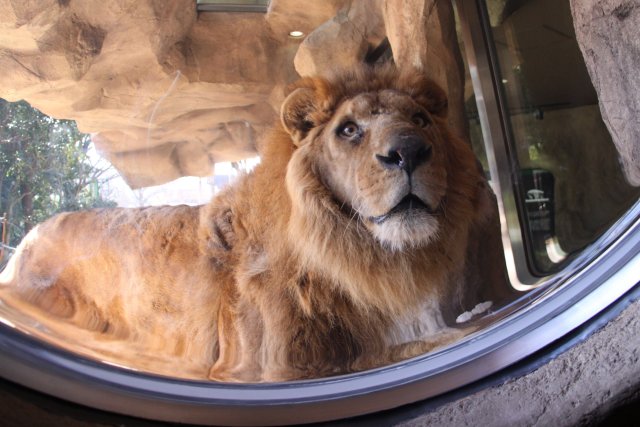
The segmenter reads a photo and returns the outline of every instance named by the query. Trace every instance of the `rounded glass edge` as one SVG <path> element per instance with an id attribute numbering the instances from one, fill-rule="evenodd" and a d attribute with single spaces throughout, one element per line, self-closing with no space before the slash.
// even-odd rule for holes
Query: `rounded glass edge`
<path id="1" fill-rule="evenodd" d="M 197 424 L 256 425 L 275 425 L 334 420 L 389 409 L 430 398 L 472 383 L 509 366 L 543 348 L 595 316 L 630 290 L 640 281 L 640 202 L 614 228 L 618 233 L 608 233 L 588 249 L 591 260 L 588 264 L 583 260 L 549 290 L 505 318 L 445 349 L 397 364 L 369 371 L 325 379 L 269 384 L 218 384 L 210 382 L 174 379 L 136 372 L 86 359 L 39 341 L 5 325 L 0 325 L 0 376 L 32 389 L 83 405 L 121 414 L 156 420 Z"/>

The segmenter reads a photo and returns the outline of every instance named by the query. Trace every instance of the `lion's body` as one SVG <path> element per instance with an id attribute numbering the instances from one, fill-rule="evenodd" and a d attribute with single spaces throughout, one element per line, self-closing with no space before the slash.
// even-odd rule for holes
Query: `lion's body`
<path id="1" fill-rule="evenodd" d="M 440 89 L 418 76 L 400 76 L 386 68 L 331 81 L 303 80 L 283 108 L 283 124 L 274 130 L 263 144 L 261 165 L 218 195 L 208 206 L 102 210 L 60 215 L 35 228 L 23 243 L 0 279 L 5 294 L 16 295 L 79 325 L 137 343 L 155 353 L 175 358 L 176 371 L 185 360 L 203 368 L 203 376 L 222 381 L 269 381 L 317 377 L 365 369 L 419 354 L 463 336 L 462 332 L 446 327 L 444 319 L 460 308 L 460 295 L 473 302 L 478 290 L 469 288 L 469 267 L 465 262 L 470 230 L 486 224 L 491 198 L 470 149 L 446 130 Z M 398 135 L 428 142 L 428 152 L 420 147 L 422 159 L 408 169 L 393 158 L 388 144 Z M 357 124 L 361 139 L 355 142 L 351 130 L 335 133 L 344 127 L 344 117 Z M 416 195 L 405 210 L 398 209 L 409 193 Z M 419 120 L 410 120 L 419 111 Z"/>

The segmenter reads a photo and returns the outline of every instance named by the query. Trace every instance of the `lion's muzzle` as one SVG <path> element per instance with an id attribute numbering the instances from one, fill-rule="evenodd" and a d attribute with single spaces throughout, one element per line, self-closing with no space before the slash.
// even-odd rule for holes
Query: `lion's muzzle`
<path id="1" fill-rule="evenodd" d="M 382 165 L 385 169 L 402 169 L 410 176 L 417 167 L 429 161 L 432 155 L 432 145 L 425 141 L 424 137 L 415 133 L 403 133 L 397 135 L 391 147 L 385 155 L 376 154 L 376 158 Z"/>

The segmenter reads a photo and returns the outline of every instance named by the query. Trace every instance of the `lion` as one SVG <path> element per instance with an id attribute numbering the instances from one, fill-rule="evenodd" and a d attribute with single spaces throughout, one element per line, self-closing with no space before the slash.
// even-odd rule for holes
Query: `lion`
<path id="1" fill-rule="evenodd" d="M 260 145 L 261 164 L 214 197 L 208 205 L 95 210 L 60 214 L 34 228 L 21 243 L 0 280 L 4 300 L 20 299 L 54 316 L 172 361 L 173 372 L 179 373 L 184 366 L 196 366 L 202 376 L 217 381 L 246 382 L 283 381 L 331 376 L 369 369 L 413 357 L 458 340 L 471 329 L 451 326 L 456 314 L 478 302 L 484 288 L 470 259 L 476 259 L 482 244 L 469 239 L 490 222 L 493 198 L 481 169 L 469 146 L 447 128 L 447 97 L 443 90 L 420 72 L 398 70 L 392 66 L 365 66 L 331 76 L 306 78 L 293 85 L 282 106 L 280 121 Z"/>

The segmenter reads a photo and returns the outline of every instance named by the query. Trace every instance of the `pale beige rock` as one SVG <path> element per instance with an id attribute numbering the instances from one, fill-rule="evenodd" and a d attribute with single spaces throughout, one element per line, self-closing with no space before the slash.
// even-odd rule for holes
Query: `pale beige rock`
<path id="1" fill-rule="evenodd" d="M 294 60 L 295 68 L 301 76 L 309 76 L 321 74 L 346 64 L 363 62 L 368 50 L 368 43 L 364 36 L 348 18 L 344 13 L 339 15 L 323 24 L 309 35 L 300 47 Z M 328 48 L 331 46 L 340 48 Z"/>
<path id="2" fill-rule="evenodd" d="M 464 114 L 464 70 L 456 33 L 453 9 L 451 2 L 438 0 L 386 0 L 383 7 L 383 12 L 387 35 L 391 45 L 395 62 L 401 67 L 415 67 L 423 70 L 447 91 L 449 98 L 449 123 L 460 135 L 466 137 L 468 130 L 468 124 Z"/>
<path id="3" fill-rule="evenodd" d="M 209 175 L 215 162 L 238 160 L 256 153 L 255 146 L 262 131 L 274 121 L 286 85 L 301 75 L 320 73 L 360 61 L 387 36 L 397 65 L 422 68 L 447 89 L 450 99 L 450 121 L 463 136 L 467 125 L 463 112 L 462 68 L 450 2 L 431 0 L 396 0 L 299 2 L 294 0 L 272 0 L 268 13 L 196 13 L 193 0 L 120 0 L 108 1 L 0 0 L 0 97 L 13 101 L 24 99 L 48 115 L 76 120 L 81 131 L 92 133 L 98 148 L 119 168 L 132 187 L 161 183 L 185 175 Z M 640 110 L 640 79 L 634 65 L 640 62 L 640 40 L 635 36 L 640 20 L 638 0 L 571 1 L 578 40 L 600 99 L 601 111 L 618 149 L 629 181 L 640 186 L 640 126 L 636 112 Z M 496 1 L 489 14 L 498 21 L 504 1 Z M 302 41 L 288 36 L 290 30 L 301 30 L 308 36 Z M 151 169 L 141 167 L 153 159 Z"/>
<path id="4" fill-rule="evenodd" d="M 570 0 L 571 7 L 577 39 L 583 55 L 592 81 L 597 92 L 602 116 L 618 150 L 627 179 L 633 185 L 640 187 L 640 75 L 638 68 L 640 61 L 640 0 Z"/>
<path id="5" fill-rule="evenodd" d="M 332 18 L 311 32 L 301 45 L 294 60 L 296 71 L 302 76 L 309 76 L 329 72 L 337 67 L 343 67 L 363 62 L 369 52 L 380 44 L 386 35 L 382 14 L 383 0 L 372 0 L 365 2 L 353 2 L 343 8 Z"/>
<path id="6" fill-rule="evenodd" d="M 13 101 L 24 99 L 48 115 L 76 120 L 81 131 L 92 133 L 98 149 L 119 169 L 132 188 L 160 183 L 185 175 L 210 175 L 214 162 L 238 160 L 255 154 L 255 139 L 276 117 L 278 86 L 284 86 L 298 77 L 291 62 L 300 41 L 276 37 L 268 15 L 253 13 L 208 13 L 197 15 L 193 0 L 46 1 L 15 1 L 1 0 L 0 5 L 0 97 Z M 278 25 L 285 27 L 286 20 L 280 17 Z M 287 0 L 280 0 L 286 10 Z M 332 16 L 334 8 L 325 13 Z"/>
<path id="7" fill-rule="evenodd" d="M 318 27 L 335 16 L 340 10 L 348 6 L 352 0 L 333 0 L 311 1 L 289 0 L 272 0 L 269 4 L 267 19 L 267 23 L 271 29 L 273 35 L 279 39 L 288 39 L 290 31 L 302 31 L 304 35 L 308 35 Z"/>
<path id="8" fill-rule="evenodd" d="M 394 0 L 301 2 L 293 0 L 272 0 L 268 13 L 197 13 L 193 0 L 120 0 L 108 1 L 0 0 L 0 97 L 12 101 L 24 99 L 48 115 L 76 120 L 81 131 L 91 133 L 98 149 L 118 168 L 132 188 L 162 183 L 184 175 L 209 175 L 215 162 L 239 160 L 256 154 L 256 144 L 265 128 L 272 124 L 284 95 L 284 87 L 302 75 L 321 73 L 360 62 L 388 36 L 399 66 L 420 66 L 446 86 L 450 92 L 453 121 L 457 129 L 463 129 L 460 77 L 457 72 L 459 56 L 450 5 L 428 9 L 433 0 L 400 2 Z M 291 30 L 302 30 L 307 36 L 305 40 L 288 37 Z M 423 37 L 433 37 L 427 48 Z"/>

